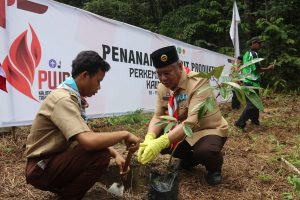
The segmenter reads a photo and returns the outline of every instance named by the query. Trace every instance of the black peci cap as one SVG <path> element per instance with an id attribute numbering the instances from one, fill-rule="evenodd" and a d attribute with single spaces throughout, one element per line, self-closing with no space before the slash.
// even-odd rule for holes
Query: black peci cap
<path id="1" fill-rule="evenodd" d="M 176 48 L 175 46 L 166 46 L 168 47 L 164 47 L 157 50 L 152 53 L 151 54 L 150 56 L 153 62 L 154 67 L 157 68 L 161 68 L 169 65 L 174 63 L 178 61 L 179 59 Z"/>

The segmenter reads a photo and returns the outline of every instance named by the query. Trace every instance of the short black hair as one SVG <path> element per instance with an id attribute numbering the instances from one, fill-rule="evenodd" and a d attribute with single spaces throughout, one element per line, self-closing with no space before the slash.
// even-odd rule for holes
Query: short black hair
<path id="1" fill-rule="evenodd" d="M 254 38 L 253 36 L 250 40 L 252 44 L 255 43 L 261 43 L 262 41 L 259 36 L 255 36 Z"/>
<path id="2" fill-rule="evenodd" d="M 93 51 L 81 51 L 72 62 L 72 77 L 75 78 L 80 74 L 85 71 L 87 71 L 89 75 L 93 76 L 94 75 L 100 70 L 101 70 L 104 72 L 106 72 L 110 70 L 110 66 L 97 52 Z"/>
<path id="3" fill-rule="evenodd" d="M 243 57 L 242 56 L 238 56 L 237 59 L 243 61 Z"/>
<path id="4" fill-rule="evenodd" d="M 262 44 L 260 43 L 265 42 L 258 36 L 254 36 L 256 37 L 252 37 L 248 42 L 249 47 L 250 46 L 256 43 Z"/>

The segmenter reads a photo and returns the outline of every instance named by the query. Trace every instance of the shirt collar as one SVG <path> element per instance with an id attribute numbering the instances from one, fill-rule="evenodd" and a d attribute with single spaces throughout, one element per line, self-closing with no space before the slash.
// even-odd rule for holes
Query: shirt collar
<path id="1" fill-rule="evenodd" d="M 187 75 L 188 76 L 186 71 L 183 67 L 181 74 L 181 77 L 179 82 L 178 85 L 174 91 L 174 92 L 180 89 L 181 89 L 185 90 L 187 87 L 187 77 L 188 79 Z"/>
<path id="2" fill-rule="evenodd" d="M 79 93 L 79 91 L 76 83 L 74 79 L 70 76 L 70 77 L 67 78 L 64 82 L 64 83 L 73 89 L 77 92 Z"/>

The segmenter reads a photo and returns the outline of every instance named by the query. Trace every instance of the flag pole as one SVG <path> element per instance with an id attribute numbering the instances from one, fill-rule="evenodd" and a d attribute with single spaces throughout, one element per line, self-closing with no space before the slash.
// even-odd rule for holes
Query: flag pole
<path id="1" fill-rule="evenodd" d="M 234 18 L 234 37 L 235 35 L 233 43 L 234 47 L 234 57 L 237 58 L 236 51 L 237 53 L 236 48 L 236 19 L 235 21 L 236 17 L 235 7 L 236 1 L 234 0 L 233 16 Z"/>
<path id="2" fill-rule="evenodd" d="M 238 30 L 238 23 L 240 23 L 241 22 L 240 17 L 238 11 L 237 5 L 235 0 L 234 0 L 233 9 L 232 20 L 229 33 L 233 44 L 234 50 L 234 57 L 237 58 L 239 56 L 240 52 L 239 47 Z"/>

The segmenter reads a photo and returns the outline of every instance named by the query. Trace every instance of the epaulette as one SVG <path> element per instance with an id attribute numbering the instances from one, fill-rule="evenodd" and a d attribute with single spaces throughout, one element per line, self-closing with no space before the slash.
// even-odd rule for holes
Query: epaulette
<path id="1" fill-rule="evenodd" d="M 187 76 L 188 79 L 195 78 L 196 79 L 198 77 L 193 76 L 199 73 L 191 71 Z"/>
<path id="2" fill-rule="evenodd" d="M 75 92 L 68 90 L 70 95 L 71 99 L 78 103 L 79 103 L 78 100 L 78 98 Z"/>

